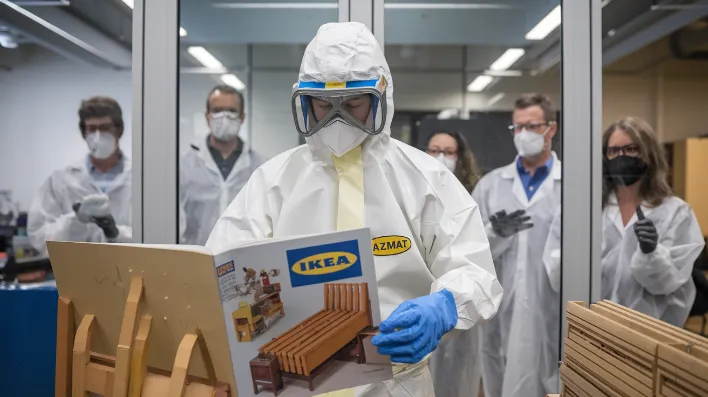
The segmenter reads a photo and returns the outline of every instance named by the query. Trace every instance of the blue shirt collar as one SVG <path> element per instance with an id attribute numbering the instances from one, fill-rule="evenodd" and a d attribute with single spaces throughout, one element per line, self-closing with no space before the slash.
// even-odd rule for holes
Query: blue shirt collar
<path id="1" fill-rule="evenodd" d="M 545 172 L 549 172 L 552 168 L 553 162 L 553 156 L 550 156 L 546 163 L 543 165 L 537 168 L 537 171 Z M 516 163 L 519 174 L 528 174 L 527 170 L 523 164 L 521 156 L 517 156 L 517 160 Z"/>

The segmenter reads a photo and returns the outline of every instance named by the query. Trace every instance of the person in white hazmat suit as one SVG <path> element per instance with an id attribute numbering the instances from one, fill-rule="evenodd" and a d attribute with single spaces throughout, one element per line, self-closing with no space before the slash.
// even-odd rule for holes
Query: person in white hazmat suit
<path id="1" fill-rule="evenodd" d="M 263 163 L 260 156 L 251 150 L 247 142 L 239 136 L 242 124 L 245 120 L 245 105 L 243 95 L 234 88 L 227 85 L 220 85 L 213 88 L 207 96 L 205 117 L 210 131 L 208 136 L 192 143 L 188 151 L 182 155 L 180 166 L 180 186 L 179 191 L 181 244 L 204 245 L 218 218 L 246 183 L 255 169 Z"/>
<path id="2" fill-rule="evenodd" d="M 610 126 L 603 135 L 604 170 L 603 189 L 603 234 L 601 257 L 602 274 L 601 297 L 682 328 L 687 319 L 696 294 L 696 288 L 691 276 L 694 263 L 703 249 L 705 244 L 697 219 L 687 203 L 674 196 L 666 180 L 668 168 L 663 149 L 651 127 L 641 119 L 631 117 L 619 121 Z"/>
<path id="3" fill-rule="evenodd" d="M 375 260 L 381 316 L 380 333 L 372 341 L 381 354 L 389 355 L 395 364 L 393 380 L 327 394 L 341 396 L 435 396 L 426 358 L 444 336 L 453 337 L 457 330 L 468 329 L 494 316 L 502 297 L 502 289 L 496 278 L 482 220 L 476 204 L 451 172 L 437 160 L 390 137 L 390 125 L 393 115 L 393 83 L 388 65 L 376 40 L 364 25 L 357 23 L 330 23 L 322 26 L 306 49 L 292 99 L 292 105 L 297 131 L 306 136 L 307 144 L 280 154 L 260 167 L 218 221 L 205 246 L 216 251 L 238 242 L 266 238 L 327 232 L 362 227 L 370 228 L 374 242 L 380 237 L 395 236 L 410 248 L 393 256 L 377 250 Z"/>
<path id="4" fill-rule="evenodd" d="M 56 171 L 43 183 L 30 208 L 28 215 L 28 235 L 34 247 L 42 253 L 46 253 L 46 242 L 52 240 L 86 242 L 132 242 L 131 215 L 131 162 L 119 149 L 118 142 L 124 131 L 124 125 L 121 108 L 114 99 L 106 97 L 94 97 L 82 102 L 79 112 L 79 125 L 82 136 L 88 146 L 90 153 L 76 163 Z"/>
<path id="5" fill-rule="evenodd" d="M 553 218 L 560 205 L 561 181 L 561 163 L 551 148 L 552 139 L 557 130 L 556 114 L 549 99 L 541 94 L 525 94 L 516 101 L 511 129 L 514 135 L 514 143 L 519 155 L 511 164 L 494 170 L 483 177 L 474 189 L 472 196 L 479 206 L 486 228 L 498 276 L 505 293 L 497 316 L 481 328 L 482 373 L 485 397 L 540 397 L 558 390 L 559 339 L 557 338 L 560 321 L 558 308 L 560 296 L 551 286 L 548 274 L 543 263 L 543 252 Z"/>

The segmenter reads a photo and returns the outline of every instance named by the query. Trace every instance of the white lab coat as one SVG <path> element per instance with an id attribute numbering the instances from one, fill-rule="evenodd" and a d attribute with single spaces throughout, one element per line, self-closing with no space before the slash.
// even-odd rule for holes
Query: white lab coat
<path id="1" fill-rule="evenodd" d="M 560 207 L 561 179 L 561 163 L 553 152 L 553 163 L 551 172 L 529 202 L 520 179 L 516 161 L 493 171 L 483 177 L 474 189 L 472 196 L 479 205 L 486 227 L 498 276 L 505 291 L 504 296 L 498 315 L 481 329 L 482 369 L 485 397 L 539 397 L 549 393 L 557 393 L 558 385 L 557 374 L 560 316 L 560 296 L 551 286 L 547 271 L 543 263 L 543 251 L 554 216 Z M 525 209 L 535 227 L 506 238 L 494 234 L 489 217 L 499 211 L 505 210 L 508 214 L 519 209 Z"/>
<path id="2" fill-rule="evenodd" d="M 98 185 L 89 174 L 86 160 L 83 159 L 77 163 L 53 172 L 49 178 L 44 182 L 32 203 L 28 216 L 28 235 L 34 247 L 46 255 L 46 241 L 108 242 L 102 230 L 95 223 L 83 223 L 77 219 L 72 206 L 88 195 L 105 194 L 110 198 L 111 212 L 119 231 L 116 242 L 127 243 L 132 242 L 131 213 L 131 164 L 130 159 L 123 156 L 123 171 L 109 184 L 102 183 L 106 188 L 105 193 Z"/>
<path id="3" fill-rule="evenodd" d="M 254 170 L 262 164 L 260 156 L 253 152 L 245 142 L 240 156 L 235 163 L 228 177 L 224 179 L 213 158 L 206 143 L 206 138 L 200 137 L 200 140 L 191 144 L 189 149 L 182 157 L 180 163 L 180 185 L 179 189 L 181 244 L 204 245 L 219 217 L 247 182 Z"/>
<path id="4" fill-rule="evenodd" d="M 657 208 L 642 207 L 645 217 L 653 222 L 658 232 L 659 241 L 656 250 L 649 254 L 641 253 L 633 227 L 637 220 L 636 212 L 625 227 L 616 199 L 613 194 L 603 211 L 602 270 L 602 298 L 611 300 L 617 303 L 679 327 L 683 327 L 694 301 L 696 290 L 691 275 L 694 263 L 704 246 L 704 239 L 696 218 L 693 212 L 686 202 L 676 197 L 669 197 Z"/>
<path id="5" fill-rule="evenodd" d="M 446 289 L 454 295 L 459 317 L 456 329 L 465 330 L 494 316 L 503 292 L 497 280 L 478 207 L 453 174 L 435 159 L 416 149 L 390 138 L 390 125 L 393 115 L 393 83 L 388 65 L 374 37 L 361 23 L 326 24 L 318 33 L 319 44 L 307 46 L 299 76 L 302 81 L 349 81 L 374 79 L 383 74 L 389 84 L 387 92 L 388 115 L 384 132 L 367 138 L 362 145 L 365 226 L 371 229 L 372 238 L 384 236 L 403 236 L 411 240 L 411 248 L 403 253 L 391 256 L 376 256 L 375 261 L 381 317 L 386 318 L 404 301 Z M 309 137 L 306 144 L 278 155 L 257 170 L 217 223 L 207 243 L 207 248 L 218 252 L 239 241 L 336 231 L 338 180 L 333 164 L 331 151 L 318 140 Z M 402 396 L 433 397 L 434 393 L 428 367 L 424 364 L 407 367 L 390 381 L 357 388 L 358 396 Z"/>
<path id="6" fill-rule="evenodd" d="M 433 380 L 436 397 L 477 397 L 481 379 L 481 352 L 479 344 L 479 337 L 478 326 L 462 332 L 454 338 L 444 339 L 430 357 L 429 365 Z"/>

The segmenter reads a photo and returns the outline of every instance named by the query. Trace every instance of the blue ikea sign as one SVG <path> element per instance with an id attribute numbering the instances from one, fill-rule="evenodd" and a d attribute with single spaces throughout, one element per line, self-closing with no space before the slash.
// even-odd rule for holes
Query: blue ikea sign
<path id="1" fill-rule="evenodd" d="M 359 257 L 359 248 L 357 240 L 347 241 L 310 247 L 288 250 L 287 256 L 290 278 L 292 287 L 296 287 L 329 282 L 349 278 L 362 276 L 362 269 Z"/>

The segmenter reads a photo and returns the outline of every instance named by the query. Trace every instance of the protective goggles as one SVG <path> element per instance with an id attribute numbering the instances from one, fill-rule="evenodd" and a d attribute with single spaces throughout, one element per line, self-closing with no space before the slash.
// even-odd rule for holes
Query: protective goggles
<path id="1" fill-rule="evenodd" d="M 321 83 L 317 82 L 299 82 L 292 98 L 292 111 L 298 133 L 304 136 L 311 136 L 323 128 L 339 120 L 347 123 L 371 135 L 379 134 L 384 128 L 387 115 L 386 100 L 387 81 L 383 76 L 378 79 L 361 81 Z M 365 122 L 361 121 L 362 117 L 366 117 Z"/>

